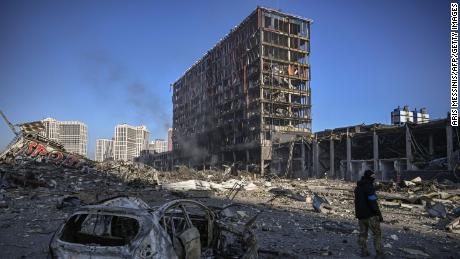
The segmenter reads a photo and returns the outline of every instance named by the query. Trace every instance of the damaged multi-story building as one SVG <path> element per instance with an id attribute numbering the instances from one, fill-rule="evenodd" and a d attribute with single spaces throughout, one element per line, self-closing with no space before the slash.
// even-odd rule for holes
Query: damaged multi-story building
<path id="1" fill-rule="evenodd" d="M 234 163 L 247 168 L 256 168 L 262 175 L 274 161 L 272 147 L 284 142 L 291 142 L 300 137 L 311 136 L 311 111 L 310 66 L 309 62 L 310 48 L 310 28 L 312 20 L 266 8 L 258 7 L 246 18 L 190 68 L 173 85 L 173 139 L 174 163 L 195 166 L 208 166 Z"/>
<path id="2" fill-rule="evenodd" d="M 441 172 L 448 178 L 453 179 L 460 160 L 458 134 L 450 125 L 448 119 L 431 119 L 425 108 L 412 110 L 407 106 L 394 109 L 391 113 L 392 125 L 378 123 L 349 126 L 312 133 L 310 74 L 310 30 L 311 20 L 265 8 L 256 8 L 241 24 L 237 26 L 179 78 L 173 85 L 173 148 L 172 159 L 174 165 L 186 165 L 196 167 L 235 165 L 240 169 L 259 172 L 263 174 L 272 173 L 282 177 L 295 178 L 318 178 L 325 177 L 349 180 L 357 180 L 366 169 L 374 169 L 381 180 L 400 179 L 416 176 L 428 178 Z M 168 155 L 167 161 L 172 161 Z"/>
<path id="3" fill-rule="evenodd" d="M 403 124 L 389 125 L 376 123 L 357 125 L 325 130 L 315 133 L 315 137 L 309 146 L 312 151 L 307 157 L 311 162 L 311 170 L 307 171 L 305 177 L 318 178 L 324 177 L 355 181 L 363 175 L 364 171 L 370 169 L 375 171 L 377 179 L 385 181 L 394 180 L 410 180 L 419 175 L 422 179 L 447 179 L 453 181 L 460 180 L 458 172 L 460 157 L 460 140 L 458 130 L 450 125 L 449 119 L 436 119 L 428 122 L 428 115 L 425 110 L 425 120 L 414 120 L 409 113 L 407 122 Z"/>

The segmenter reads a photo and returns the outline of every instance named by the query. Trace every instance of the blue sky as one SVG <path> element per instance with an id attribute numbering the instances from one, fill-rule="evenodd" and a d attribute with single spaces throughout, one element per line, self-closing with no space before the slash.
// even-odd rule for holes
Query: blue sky
<path id="1" fill-rule="evenodd" d="M 279 9 L 286 12 L 313 19 L 311 36 L 312 96 L 313 130 L 318 130 L 362 123 L 390 123 L 390 110 L 406 104 L 413 108 L 426 107 L 432 118 L 445 117 L 449 108 L 450 28 L 450 1 L 435 0 L 427 1 L 372 1 L 323 1 L 258 1 L 254 0 L 238 1 L 105 1 L 38 1 L 2 0 L 0 5 L 0 109 L 15 123 L 38 120 L 49 116 L 61 120 L 80 120 L 88 125 L 90 158 L 94 156 L 96 138 L 111 138 L 115 125 L 124 122 L 135 125 L 145 124 L 151 130 L 151 138 L 166 138 L 167 128 L 171 123 L 172 107 L 170 85 L 189 67 L 259 5 Z M 14 137 L 6 125 L 0 122 L 0 150 Z"/>

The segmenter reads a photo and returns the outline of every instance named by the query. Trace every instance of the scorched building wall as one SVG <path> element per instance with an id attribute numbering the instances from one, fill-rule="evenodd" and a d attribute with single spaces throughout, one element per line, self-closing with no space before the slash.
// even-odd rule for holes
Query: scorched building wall
<path id="1" fill-rule="evenodd" d="M 310 55 L 310 26 L 311 20 L 283 13 L 275 10 L 259 7 L 210 50 L 181 77 L 173 85 L 173 136 L 174 164 L 203 165 L 218 165 L 235 163 L 244 166 L 258 168 L 263 173 L 265 167 L 271 161 L 272 145 L 299 136 L 309 136 L 311 132 L 311 102 L 309 53 Z"/>

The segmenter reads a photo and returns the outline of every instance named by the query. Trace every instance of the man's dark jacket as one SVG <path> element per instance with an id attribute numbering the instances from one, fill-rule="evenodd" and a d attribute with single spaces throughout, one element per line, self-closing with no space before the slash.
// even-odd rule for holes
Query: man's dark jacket
<path id="1" fill-rule="evenodd" d="M 375 189 L 372 180 L 363 176 L 360 181 L 357 182 L 357 186 L 354 191 L 355 195 L 355 212 L 356 218 L 361 219 L 365 219 L 369 218 L 373 216 L 377 216 L 381 217 L 381 213 L 377 201 L 377 197 L 375 193 Z"/>

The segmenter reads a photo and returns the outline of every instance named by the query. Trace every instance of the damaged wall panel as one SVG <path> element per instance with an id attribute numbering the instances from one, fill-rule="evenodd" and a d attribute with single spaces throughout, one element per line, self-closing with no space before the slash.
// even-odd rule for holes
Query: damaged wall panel
<path id="1" fill-rule="evenodd" d="M 74 167 L 79 168 L 92 163 L 91 161 L 80 155 L 68 152 L 64 149 L 62 145 L 38 134 L 27 134 L 21 133 L 14 139 L 4 152 L 0 154 L 0 158 L 6 162 L 14 163 L 18 160 L 24 160 L 26 159 L 40 161 L 45 161 L 59 166 Z"/>

